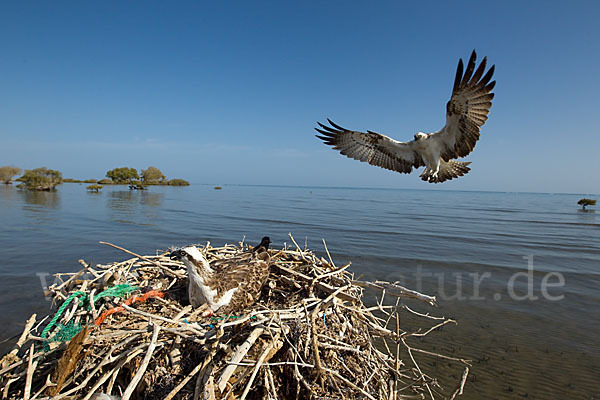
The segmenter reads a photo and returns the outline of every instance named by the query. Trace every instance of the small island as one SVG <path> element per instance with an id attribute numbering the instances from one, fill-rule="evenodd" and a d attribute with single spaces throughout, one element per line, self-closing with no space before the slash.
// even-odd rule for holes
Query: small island
<path id="1" fill-rule="evenodd" d="M 56 186 L 63 182 L 62 174 L 60 171 L 49 169 L 45 167 L 30 170 L 26 170 L 24 175 L 18 179 L 21 183 L 16 187 L 30 190 L 41 191 L 51 191 L 55 190 Z"/>
<path id="2" fill-rule="evenodd" d="M 94 184 L 87 186 L 87 188 L 86 188 L 88 191 L 98 193 L 100 189 L 104 188 L 103 187 L 102 185 Z"/>
<path id="3" fill-rule="evenodd" d="M 577 204 L 581 206 L 583 211 L 589 211 L 585 209 L 587 208 L 585 207 L 590 206 L 596 205 L 596 200 L 591 199 L 587 198 L 583 198 L 579 200 Z"/>
<path id="4" fill-rule="evenodd" d="M 147 186 L 154 185 L 185 186 L 189 186 L 189 182 L 178 178 L 168 180 L 159 168 L 150 165 L 147 169 L 141 169 L 139 175 L 136 169 L 128 167 L 123 167 L 112 169 L 106 173 L 106 178 L 97 182 L 100 184 L 127 184 L 131 190 L 144 190 Z"/>
<path id="5" fill-rule="evenodd" d="M 51 191 L 56 190 L 56 186 L 62 183 L 85 183 L 92 184 L 85 188 L 90 191 L 97 192 L 105 185 L 128 185 L 131 190 L 145 190 L 149 186 L 154 185 L 177 186 L 190 186 L 189 182 L 181 178 L 167 179 L 160 169 L 151 165 L 146 169 L 141 169 L 139 173 L 135 168 L 125 167 L 115 168 L 106 172 L 106 178 L 98 180 L 96 179 L 87 179 L 83 180 L 68 178 L 63 178 L 61 172 L 43 167 L 25 171 L 24 175 L 15 180 L 21 183 L 16 187 L 34 191 Z M 12 166 L 4 166 L 0 168 L 0 182 L 7 184 L 12 184 L 13 178 L 23 172 L 20 168 Z"/>
<path id="6" fill-rule="evenodd" d="M 5 184 L 12 184 L 12 180 L 14 176 L 19 175 L 22 171 L 21 169 L 13 166 L 2 166 L 4 167 L 0 167 L 0 181 L 4 183 Z"/>

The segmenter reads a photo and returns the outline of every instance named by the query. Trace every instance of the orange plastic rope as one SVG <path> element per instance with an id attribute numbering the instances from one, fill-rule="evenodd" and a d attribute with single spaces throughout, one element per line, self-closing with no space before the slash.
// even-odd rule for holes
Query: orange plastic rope
<path id="1" fill-rule="evenodd" d="M 123 304 L 126 305 L 130 305 L 137 302 L 143 302 L 152 297 L 158 297 L 163 298 L 165 295 L 165 293 L 160 291 L 152 290 L 140 296 L 132 297 L 126 300 Z M 117 306 L 105 311 L 98 317 L 94 323 L 95 326 L 100 326 L 105 320 L 108 316 L 114 313 L 120 312 L 126 310 L 121 306 Z"/>

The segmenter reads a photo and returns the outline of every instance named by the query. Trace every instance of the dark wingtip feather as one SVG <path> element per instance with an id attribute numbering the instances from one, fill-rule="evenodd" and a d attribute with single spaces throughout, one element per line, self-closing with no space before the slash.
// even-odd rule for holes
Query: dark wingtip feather
<path id="1" fill-rule="evenodd" d="M 336 124 L 328 118 L 327 119 L 330 124 L 331 125 L 336 128 L 342 131 L 346 131 L 348 130 Z"/>
<path id="2" fill-rule="evenodd" d="M 461 84 L 462 85 L 466 84 L 470 80 L 473 73 L 475 69 L 476 57 L 476 53 L 474 49 L 471 55 L 464 75 Z"/>
<path id="3" fill-rule="evenodd" d="M 314 128 L 316 131 L 328 137 L 329 138 L 335 137 L 335 134 L 331 132 L 325 131 L 318 128 Z"/>
<path id="4" fill-rule="evenodd" d="M 320 123 L 318 124 L 325 130 L 334 134 L 338 134 L 341 132 L 338 130 L 336 130 L 330 127 Z"/>
<path id="5" fill-rule="evenodd" d="M 495 87 L 496 83 L 496 81 L 493 81 L 489 83 L 485 88 L 486 91 L 490 92 Z"/>
<path id="6" fill-rule="evenodd" d="M 495 69 L 495 65 L 492 65 L 485 75 L 484 76 L 478 83 L 479 86 L 485 86 L 491 79 L 494 73 Z"/>
<path id="7" fill-rule="evenodd" d="M 459 61 L 457 68 L 455 79 L 453 87 L 453 92 L 455 92 L 457 90 L 460 83 L 462 79 L 463 70 L 464 66 L 463 67 L 463 62 L 462 57 Z"/>
<path id="8" fill-rule="evenodd" d="M 480 63 L 479 66 L 475 72 L 472 77 L 472 82 L 477 83 L 483 74 L 484 73 L 487 62 L 487 57 L 484 57 Z"/>

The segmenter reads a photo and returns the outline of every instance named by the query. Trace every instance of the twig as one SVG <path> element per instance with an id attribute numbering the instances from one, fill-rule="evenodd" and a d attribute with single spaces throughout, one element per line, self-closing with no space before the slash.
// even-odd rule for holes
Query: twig
<path id="1" fill-rule="evenodd" d="M 38 361 L 33 361 L 34 351 L 34 344 L 32 344 L 30 348 L 28 362 L 28 368 L 27 368 L 25 385 L 24 394 L 24 400 L 29 400 L 31 392 L 31 388 L 34 370 L 35 370 Z"/>
<path id="2" fill-rule="evenodd" d="M 277 351 L 282 345 L 282 343 L 279 339 L 279 334 L 277 334 L 270 342 L 265 348 L 255 366 L 252 374 L 240 399 L 240 400 L 244 400 L 246 397 L 262 364 L 273 350 Z"/>
<path id="3" fill-rule="evenodd" d="M 312 282 L 314 278 L 311 278 L 299 272 L 293 270 L 282 265 L 278 264 L 274 264 L 274 266 L 283 271 L 291 274 L 307 282 Z M 339 289 L 329 285 L 318 281 L 314 283 L 318 288 L 328 293 L 332 293 Z M 348 301 L 354 302 L 358 301 L 358 298 L 343 292 L 336 294 L 340 299 Z"/>
<path id="4" fill-rule="evenodd" d="M 145 356 L 139 368 L 124 392 L 121 400 L 129 400 L 134 391 L 142 378 L 151 359 L 153 353 L 156 347 L 158 335 L 160 331 L 160 325 L 154 323 L 152 338 Z"/>
<path id="5" fill-rule="evenodd" d="M 464 370 L 462 375 L 461 380 L 456 390 L 455 390 L 449 400 L 453 400 L 457 397 L 455 396 L 460 396 L 463 394 L 463 390 L 469 373 L 469 368 L 465 366 L 465 370 Z"/>
<path id="6" fill-rule="evenodd" d="M 197 375 L 204 366 L 204 362 L 200 362 L 194 369 L 166 396 L 164 400 L 169 400 L 173 399 L 186 384 L 196 375 Z"/>
<path id="7" fill-rule="evenodd" d="M 324 238 L 322 238 L 323 243 L 326 253 L 328 257 L 329 261 L 333 268 L 335 268 L 335 263 L 334 263 L 330 253 L 327 246 Z"/>
<path id="8" fill-rule="evenodd" d="M 163 271 L 168 274 L 175 277 L 180 278 L 184 277 L 184 275 L 171 270 L 165 267 L 159 263 L 147 257 L 139 255 L 126 249 L 108 242 L 101 241 L 98 243 L 102 244 L 107 245 L 122 251 L 139 258 L 149 262 L 157 266 Z"/>
<path id="9" fill-rule="evenodd" d="M 0 366 L 4 367 L 8 366 L 11 362 L 15 360 L 17 355 L 19 351 L 23 345 L 28 340 L 28 336 L 34 323 L 36 319 L 36 314 L 33 314 L 27 321 L 25 325 L 24 329 L 15 346 L 11 351 L 0 360 Z"/>
<path id="10" fill-rule="evenodd" d="M 408 289 L 404 287 L 399 285 L 380 281 L 372 282 L 353 280 L 352 281 L 353 284 L 361 287 L 377 289 L 381 290 L 385 289 L 388 294 L 398 297 L 414 298 L 417 299 L 422 300 L 428 303 L 432 306 L 436 304 L 436 298 L 432 296 L 425 295 L 416 291 Z"/>
<path id="11" fill-rule="evenodd" d="M 237 367 L 235 364 L 240 362 L 247 353 L 259 336 L 264 332 L 264 328 L 259 327 L 259 328 L 254 329 L 244 342 L 239 346 L 234 354 L 231 359 L 229 365 L 225 369 L 221 375 L 217 382 L 217 387 L 221 393 L 225 390 L 227 383 L 235 371 Z"/>
<path id="12" fill-rule="evenodd" d="M 373 396 L 364 390 L 338 373 L 337 371 L 325 368 L 323 370 L 335 376 L 354 389 L 357 390 L 363 394 L 363 395 L 372 400 L 377 400 Z"/>

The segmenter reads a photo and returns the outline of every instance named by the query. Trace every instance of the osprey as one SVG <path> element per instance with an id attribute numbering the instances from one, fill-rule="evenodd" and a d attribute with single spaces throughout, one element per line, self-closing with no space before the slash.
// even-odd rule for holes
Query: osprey
<path id="1" fill-rule="evenodd" d="M 469 162 L 454 161 L 454 159 L 467 156 L 473 149 L 480 135 L 480 129 L 486 121 L 494 96 L 491 92 L 496 82 L 491 80 L 494 70 L 494 65 L 484 74 L 487 60 L 485 56 L 476 70 L 476 53 L 474 49 L 463 75 L 463 60 L 459 60 L 451 97 L 446 107 L 446 124 L 441 130 L 433 133 L 418 132 L 414 136 L 414 140 L 407 142 L 401 142 L 384 135 L 372 131 L 362 132 L 347 130 L 327 119 L 331 127 L 317 122 L 322 129 L 314 128 L 324 136 L 315 135 L 345 156 L 377 166 L 402 173 L 410 173 L 413 168 L 426 167 L 420 176 L 422 180 L 432 183 L 439 183 L 464 175 L 470 171 Z"/>
<path id="2" fill-rule="evenodd" d="M 190 303 L 195 309 L 203 304 L 207 304 L 213 312 L 232 313 L 251 305 L 259 298 L 262 287 L 268 278 L 270 256 L 266 251 L 255 254 L 247 253 L 240 257 L 215 261 L 211 266 L 199 249 L 194 246 L 187 246 L 171 252 L 171 258 L 181 260 L 187 269 L 189 278 L 188 291 Z"/>

